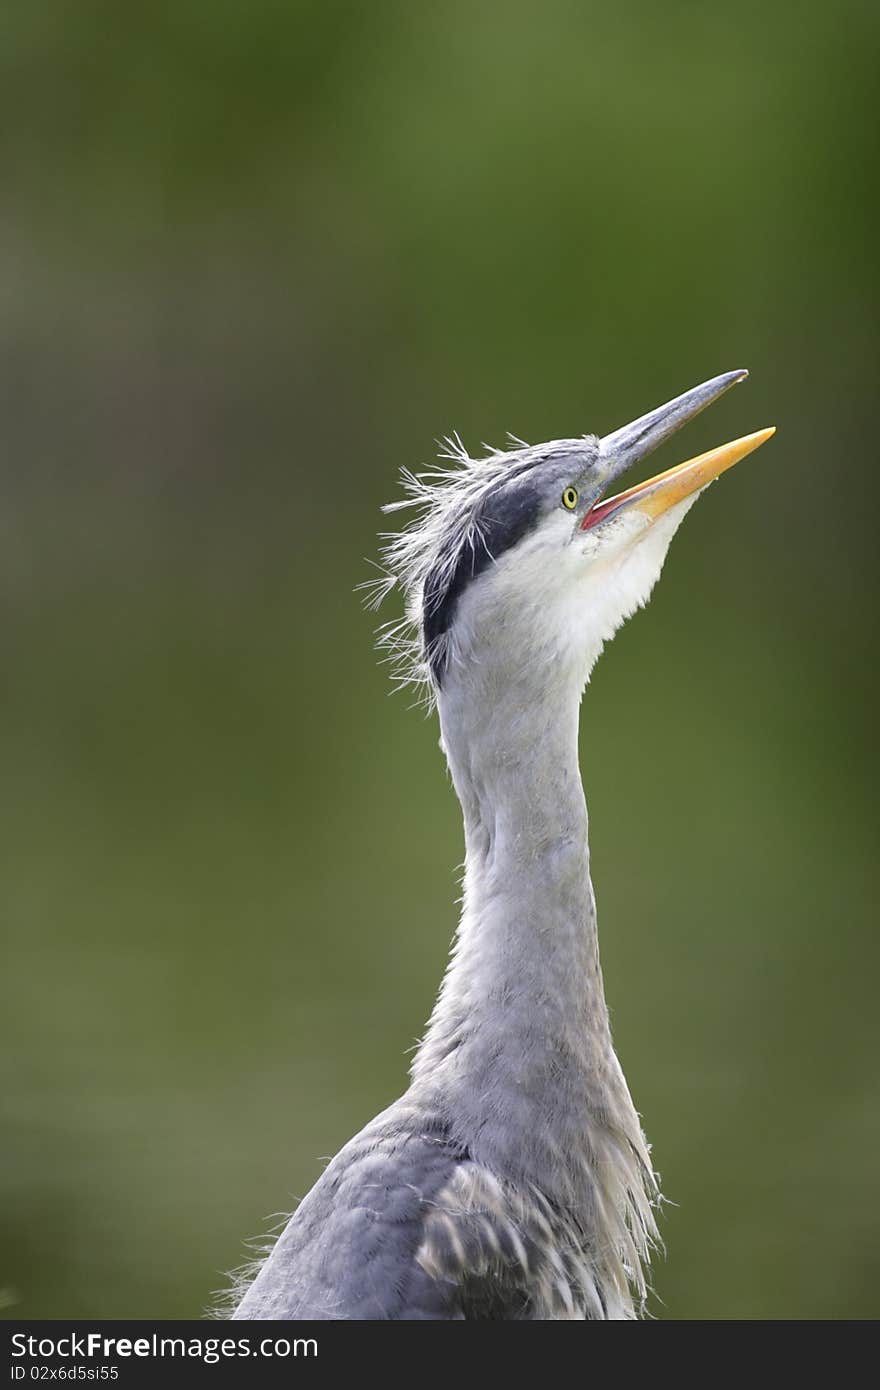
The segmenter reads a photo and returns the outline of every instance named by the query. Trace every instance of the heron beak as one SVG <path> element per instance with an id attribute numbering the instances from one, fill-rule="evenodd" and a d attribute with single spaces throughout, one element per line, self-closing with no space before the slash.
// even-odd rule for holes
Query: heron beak
<path id="1" fill-rule="evenodd" d="M 623 508 L 635 508 L 654 520 L 667 510 L 708 485 L 713 479 L 764 443 L 776 430 L 769 428 L 737 440 L 694 458 L 611 498 L 600 498 L 583 518 L 582 529 L 587 531 Z M 748 377 L 747 371 L 739 370 L 726 373 L 705 382 L 601 440 L 598 463 L 600 479 L 606 486 L 665 441 L 677 430 L 733 386 Z"/>
<path id="2" fill-rule="evenodd" d="M 769 427 L 697 456 L 613 497 L 598 502 L 586 513 L 581 529 L 588 530 L 613 514 L 626 508 L 638 510 L 653 520 L 675 505 L 706 486 L 718 476 L 765 443 L 775 432 L 775 427 Z"/>

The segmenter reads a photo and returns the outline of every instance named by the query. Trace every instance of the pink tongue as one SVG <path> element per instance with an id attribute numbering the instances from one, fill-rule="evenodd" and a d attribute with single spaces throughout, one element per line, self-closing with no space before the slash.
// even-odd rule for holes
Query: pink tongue
<path id="1" fill-rule="evenodd" d="M 586 514 L 581 525 L 581 530 L 585 531 L 597 524 L 617 506 L 619 499 L 613 498 L 608 500 L 599 502 L 592 507 Z"/>

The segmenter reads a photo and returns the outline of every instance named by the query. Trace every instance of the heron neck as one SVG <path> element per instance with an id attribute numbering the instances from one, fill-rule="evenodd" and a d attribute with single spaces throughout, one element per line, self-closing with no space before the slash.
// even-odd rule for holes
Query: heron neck
<path id="1" fill-rule="evenodd" d="M 508 682 L 493 690 L 451 690 L 439 698 L 443 742 L 464 818 L 466 853 L 462 915 L 453 953 L 432 1018 L 413 1065 L 413 1080 L 437 1087 L 463 1143 L 497 1170 L 525 1175 L 556 1173 L 562 1183 L 582 1170 L 597 1124 L 637 1144 L 641 1130 L 612 1047 L 597 944 L 595 905 L 589 873 L 586 805 L 578 764 L 579 681 L 556 672 L 554 679 L 530 687 Z"/>

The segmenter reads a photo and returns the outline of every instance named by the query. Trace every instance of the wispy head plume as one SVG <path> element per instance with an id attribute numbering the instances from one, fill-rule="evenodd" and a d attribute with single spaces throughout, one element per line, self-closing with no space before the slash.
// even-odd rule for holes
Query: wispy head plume
<path id="1" fill-rule="evenodd" d="M 507 451 L 484 445 L 485 452 L 481 458 L 472 458 L 456 432 L 438 441 L 438 465 L 417 473 L 407 468 L 401 470 L 402 497 L 383 506 L 386 515 L 412 509 L 416 514 L 401 531 L 383 533 L 377 575 L 360 586 L 366 606 L 375 611 L 396 588 L 403 596 L 403 615 L 379 627 L 376 642 L 391 668 L 396 687 L 415 686 L 429 705 L 434 701 L 436 671 L 444 666 L 449 633 L 444 631 L 427 644 L 425 637 L 427 580 L 432 595 L 442 595 L 466 551 L 476 558 L 480 549 L 491 558 L 481 520 L 487 497 L 495 488 L 553 456 L 583 445 L 583 441 L 566 440 L 533 447 L 510 435 L 513 448 Z"/>

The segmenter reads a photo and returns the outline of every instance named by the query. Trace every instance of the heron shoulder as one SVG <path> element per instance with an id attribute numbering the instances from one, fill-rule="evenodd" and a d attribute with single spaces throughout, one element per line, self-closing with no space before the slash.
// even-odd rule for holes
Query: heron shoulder
<path id="1" fill-rule="evenodd" d="M 415 1258 L 422 1236 L 426 1214 L 437 1193 L 448 1184 L 460 1157 L 438 1119 L 402 1099 L 375 1119 L 339 1152 L 298 1207 L 255 1274 L 248 1272 L 249 1284 L 232 1316 L 237 1319 L 375 1320 L 448 1317 L 448 1292 L 422 1270 Z"/>

